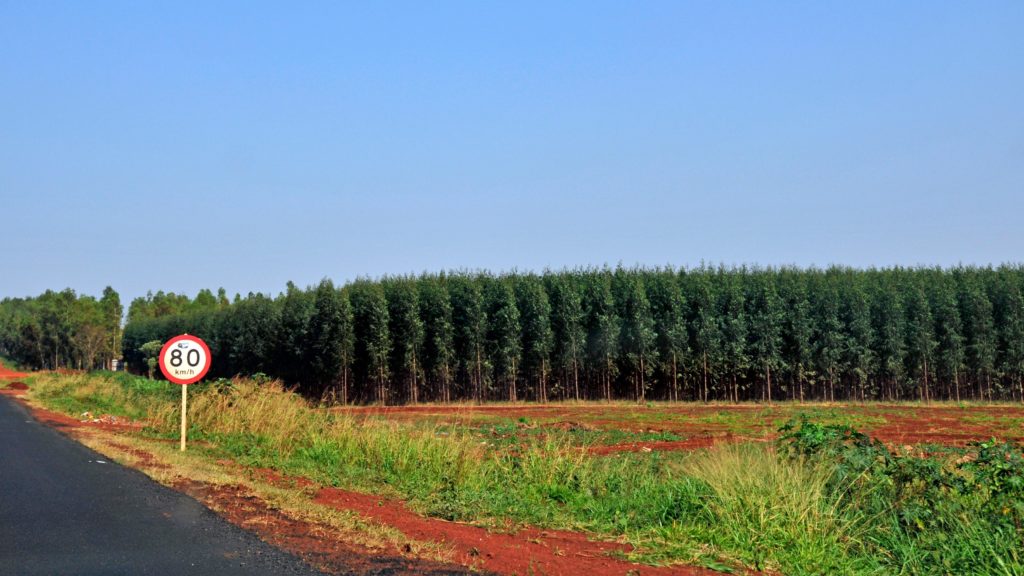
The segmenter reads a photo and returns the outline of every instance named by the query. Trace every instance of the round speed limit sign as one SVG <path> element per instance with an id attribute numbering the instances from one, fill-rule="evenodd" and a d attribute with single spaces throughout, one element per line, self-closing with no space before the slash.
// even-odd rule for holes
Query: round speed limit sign
<path id="1" fill-rule="evenodd" d="M 164 345 L 159 356 L 159 365 L 162 372 L 169 381 L 182 385 L 188 385 L 199 381 L 205 376 L 209 369 L 211 356 L 209 348 L 203 340 L 197 337 L 185 334 L 172 338 Z"/>

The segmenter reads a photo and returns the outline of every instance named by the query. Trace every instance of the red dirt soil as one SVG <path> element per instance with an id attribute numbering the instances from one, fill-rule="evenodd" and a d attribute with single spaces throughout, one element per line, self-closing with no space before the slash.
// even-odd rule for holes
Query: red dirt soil
<path id="1" fill-rule="evenodd" d="M 364 516 L 396 528 L 413 540 L 436 541 L 452 546 L 456 561 L 474 568 L 504 574 L 586 574 L 590 576 L 622 576 L 628 574 L 659 575 L 712 575 L 717 573 L 701 568 L 680 566 L 672 567 L 656 567 L 636 564 L 608 556 L 612 554 L 629 552 L 633 549 L 627 544 L 589 541 L 584 534 L 550 530 L 526 529 L 510 534 L 492 532 L 480 527 L 423 517 L 409 510 L 400 502 L 334 488 L 327 487 L 320 490 L 314 501 L 341 510 L 353 510 Z"/>
<path id="2" fill-rule="evenodd" d="M 29 375 L 28 374 L 14 371 L 7 368 L 2 364 L 0 364 L 0 379 L 10 379 L 23 378 Z"/>
<path id="3" fill-rule="evenodd" d="M 395 555 L 382 555 L 379 550 L 373 550 L 346 542 L 346 538 L 329 528 L 294 519 L 273 508 L 243 487 L 216 485 L 181 479 L 174 484 L 174 488 L 197 499 L 237 526 L 256 533 L 266 542 L 299 555 L 308 563 L 327 572 L 339 574 L 393 574 L 397 576 L 456 574 L 469 573 L 465 568 Z"/>

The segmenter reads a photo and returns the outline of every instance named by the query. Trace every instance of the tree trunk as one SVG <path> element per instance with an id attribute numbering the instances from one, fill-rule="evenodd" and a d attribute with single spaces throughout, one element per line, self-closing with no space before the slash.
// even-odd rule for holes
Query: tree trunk
<path id="1" fill-rule="evenodd" d="M 541 380 L 540 384 L 541 400 L 542 403 L 547 403 L 548 401 L 546 382 L 546 360 L 542 359 L 541 368 Z"/>
<path id="2" fill-rule="evenodd" d="M 677 372 L 678 374 L 677 365 L 677 361 L 676 354 L 673 350 L 673 355 L 672 364 L 673 368 L 672 381 L 672 389 L 673 401 L 678 402 L 678 391 Z"/>
<path id="3" fill-rule="evenodd" d="M 639 388 L 640 396 L 639 400 L 642 402 L 645 401 L 645 376 L 644 357 L 641 353 L 640 358 L 640 363 Z"/>
<path id="4" fill-rule="evenodd" d="M 772 404 L 771 389 L 771 373 L 770 364 L 766 364 L 766 370 L 767 380 L 766 384 L 767 394 L 767 400 L 768 404 Z"/>
<path id="5" fill-rule="evenodd" d="M 924 373 L 923 390 L 924 401 L 926 402 L 930 401 L 929 388 L 929 375 L 927 359 L 926 356 L 923 360 L 923 369 Z"/>
<path id="6" fill-rule="evenodd" d="M 475 394 L 477 403 L 482 403 L 482 367 L 481 352 L 478 345 L 476 348 L 476 387 Z"/>
<path id="7" fill-rule="evenodd" d="M 706 404 L 708 401 L 708 375 L 707 356 L 706 349 L 703 353 L 703 400 Z"/>
<path id="8" fill-rule="evenodd" d="M 517 402 L 517 387 L 516 368 L 514 360 L 512 363 L 512 369 L 510 377 L 510 400 L 513 402 Z"/>
<path id="9" fill-rule="evenodd" d="M 414 404 L 418 403 L 417 375 L 417 364 L 415 355 L 413 355 L 412 360 L 411 387 L 410 391 L 411 395 L 411 403 Z"/>
<path id="10" fill-rule="evenodd" d="M 578 402 L 580 399 L 579 391 L 578 372 L 578 365 L 576 357 L 574 355 L 573 360 L 573 374 L 574 388 L 575 400 Z"/>
<path id="11" fill-rule="evenodd" d="M 346 366 L 343 370 L 342 375 L 342 404 L 347 405 L 348 401 L 348 364 L 346 360 Z"/>

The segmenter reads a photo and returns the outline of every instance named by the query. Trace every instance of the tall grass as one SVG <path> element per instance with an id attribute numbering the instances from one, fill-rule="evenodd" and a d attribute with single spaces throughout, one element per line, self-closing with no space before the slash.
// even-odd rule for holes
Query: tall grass
<path id="1" fill-rule="evenodd" d="M 832 468 L 824 464 L 778 457 L 771 447 L 747 445 L 728 445 L 703 454 L 689 462 L 685 468 L 688 473 L 708 483 L 713 495 L 705 504 L 709 518 L 709 533 L 715 543 L 723 549 L 739 551 L 739 557 L 744 563 L 759 569 L 786 566 L 791 574 L 839 573 L 869 569 L 871 563 L 851 562 L 849 555 L 851 545 L 863 537 L 860 519 L 855 512 L 841 502 L 839 495 L 829 489 Z"/>

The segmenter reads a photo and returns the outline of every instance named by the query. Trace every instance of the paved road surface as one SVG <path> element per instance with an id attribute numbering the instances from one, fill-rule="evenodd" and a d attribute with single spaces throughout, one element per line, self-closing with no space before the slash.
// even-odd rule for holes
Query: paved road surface
<path id="1" fill-rule="evenodd" d="M 319 574 L 296 558 L 265 544 L 252 535 L 224 521 L 191 498 L 157 484 L 139 472 L 105 461 L 103 456 L 35 421 L 24 408 L 8 397 L 0 396 L 0 575 L 304 575 Z"/>

